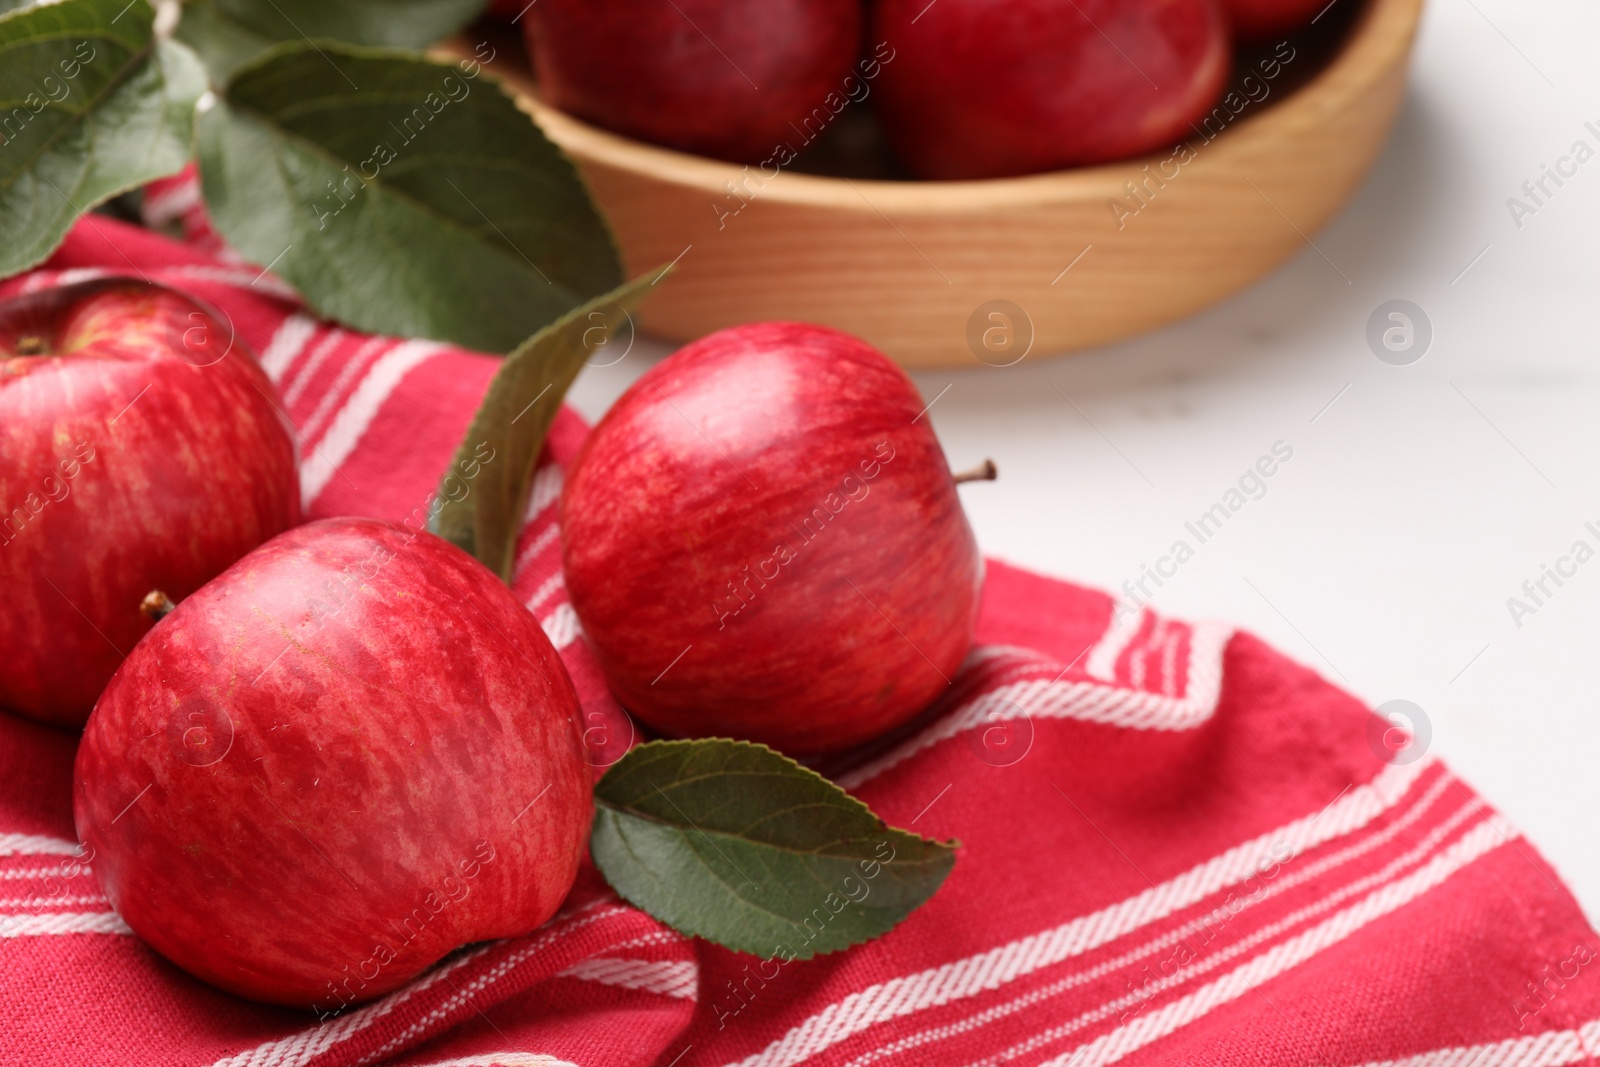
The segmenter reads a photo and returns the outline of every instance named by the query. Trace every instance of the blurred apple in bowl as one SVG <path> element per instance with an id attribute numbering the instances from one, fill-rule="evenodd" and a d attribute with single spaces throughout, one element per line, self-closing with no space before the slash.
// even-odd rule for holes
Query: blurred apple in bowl
<path id="1" fill-rule="evenodd" d="M 1212 0 L 942 0 L 878 0 L 871 33 L 893 47 L 896 58 L 884 66 L 875 102 L 891 146 L 917 176 L 932 179 L 973 179 L 1012 176 L 1119 159 L 1166 147 L 1191 135 L 1190 126 L 1213 105 L 1229 72 L 1230 52 L 1226 23 Z"/>
<path id="2" fill-rule="evenodd" d="M 545 97 L 555 106 L 614 131 L 684 151 L 749 163 L 763 162 L 786 142 L 804 143 L 802 129 L 815 111 L 826 115 L 829 99 L 843 99 L 860 41 L 862 17 L 858 0 L 563 0 L 540 0 L 521 17 Z"/>

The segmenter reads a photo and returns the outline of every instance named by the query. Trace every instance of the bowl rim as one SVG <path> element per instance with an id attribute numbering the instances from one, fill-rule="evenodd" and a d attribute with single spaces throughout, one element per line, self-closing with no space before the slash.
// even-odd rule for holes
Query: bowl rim
<path id="1" fill-rule="evenodd" d="M 1020 176 L 962 181 L 866 179 L 817 175 L 783 169 L 769 179 L 757 165 L 728 162 L 651 144 L 594 126 L 540 101 L 527 89 L 531 81 L 523 75 L 510 87 L 517 102 L 569 154 L 589 163 L 646 176 L 654 183 L 687 187 L 718 201 L 731 194 L 727 184 L 750 170 L 763 182 L 755 195 L 765 202 L 879 213 L 888 210 L 910 214 L 969 214 L 977 207 L 1024 206 L 1118 195 L 1130 172 L 1170 156 L 1177 146 L 1104 164 Z M 1205 154 L 1262 152 L 1281 144 L 1285 132 L 1296 127 L 1318 126 L 1329 112 L 1341 110 L 1373 84 L 1405 63 L 1424 0 L 1366 0 L 1345 44 L 1320 71 L 1277 103 L 1223 131 Z"/>

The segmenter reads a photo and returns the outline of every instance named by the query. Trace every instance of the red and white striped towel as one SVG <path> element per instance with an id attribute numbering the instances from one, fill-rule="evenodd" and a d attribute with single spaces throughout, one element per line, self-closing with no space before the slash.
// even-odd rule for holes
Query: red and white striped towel
<path id="1" fill-rule="evenodd" d="M 1369 709 L 1246 634 L 1141 615 L 1116 626 L 1109 597 L 991 562 L 977 646 L 940 704 L 914 728 L 830 770 L 891 823 L 963 842 L 956 870 L 934 899 L 886 938 L 810 962 L 763 961 L 686 940 L 620 901 L 588 870 L 558 917 L 528 937 L 467 947 L 402 991 L 332 1019 L 249 1003 L 200 984 L 151 953 L 111 913 L 74 841 L 69 790 L 74 736 L 0 714 L 0 1063 L 263 1067 L 373 1063 L 501 1067 L 777 1067 L 890 1064 L 1218 1064 L 1536 1066 L 1600 1061 L 1600 941 L 1546 862 L 1435 758 L 1385 764 L 1368 743 Z M 365 337 L 310 319 L 270 277 L 197 245 L 182 246 L 102 218 L 87 218 L 44 269 L 0 285 L 3 296 L 102 272 L 138 274 L 185 289 L 225 311 L 276 382 L 301 436 L 303 493 L 311 515 L 360 514 L 399 518 L 426 504 L 497 362 L 436 343 Z M 555 424 L 521 537 L 515 588 L 562 652 L 590 716 L 621 736 L 629 729 L 592 662 L 561 586 L 553 502 L 586 427 L 567 412 Z M 176 215 L 197 210 L 178 182 L 151 199 Z"/>

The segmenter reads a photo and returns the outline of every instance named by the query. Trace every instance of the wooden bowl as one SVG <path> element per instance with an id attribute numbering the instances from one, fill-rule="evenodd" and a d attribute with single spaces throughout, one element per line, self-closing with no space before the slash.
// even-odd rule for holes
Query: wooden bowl
<path id="1" fill-rule="evenodd" d="M 616 231 L 630 275 L 673 261 L 677 268 L 642 309 L 643 328 L 672 340 L 689 340 L 726 326 L 755 320 L 792 319 L 827 324 L 866 338 L 906 366 L 1002 364 L 1109 342 L 1168 323 L 1231 295 L 1304 247 L 1355 190 L 1386 139 L 1405 91 L 1408 59 L 1423 0 L 1369 0 L 1345 15 L 1340 40 L 1325 59 L 1295 55 L 1267 85 L 1268 95 L 1222 123 L 1215 120 L 1190 142 L 1187 163 L 1169 151 L 1108 165 L 1008 179 L 953 182 L 862 180 L 785 171 L 778 174 L 663 149 L 596 128 L 539 102 L 530 73 L 507 57 L 491 65 L 545 132 L 577 162 Z"/>

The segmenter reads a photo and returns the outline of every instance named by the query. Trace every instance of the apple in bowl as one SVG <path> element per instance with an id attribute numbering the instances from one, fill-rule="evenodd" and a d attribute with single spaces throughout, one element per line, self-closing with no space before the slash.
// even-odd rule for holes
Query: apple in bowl
<path id="1" fill-rule="evenodd" d="M 746 163 L 766 161 L 783 144 L 801 141 L 808 118 L 847 93 L 847 81 L 857 58 L 862 21 L 860 0 L 569 0 L 540 0 L 521 15 L 543 96 L 555 107 L 615 132 L 679 150 Z"/>
<path id="2" fill-rule="evenodd" d="M 895 58 L 883 66 L 875 102 L 891 147 L 916 176 L 927 179 L 962 180 L 1029 174 L 1131 157 L 1190 137 L 1191 125 L 1215 103 L 1229 72 L 1230 52 L 1227 23 L 1213 0 L 940 0 L 878 0 L 871 33 L 894 48 Z"/>

